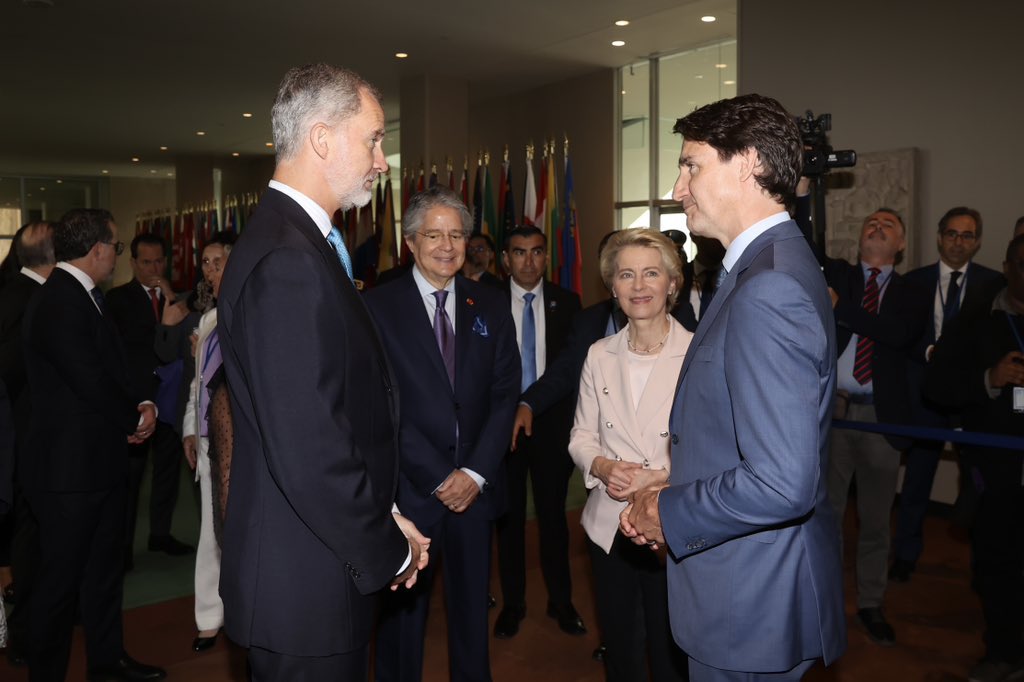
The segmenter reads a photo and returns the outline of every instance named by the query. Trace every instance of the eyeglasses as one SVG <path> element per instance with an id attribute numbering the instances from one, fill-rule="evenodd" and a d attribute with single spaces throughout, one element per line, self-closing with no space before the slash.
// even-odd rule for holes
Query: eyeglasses
<path id="1" fill-rule="evenodd" d="M 116 256 L 120 256 L 124 252 L 125 244 L 120 241 L 113 242 L 99 242 L 108 245 L 114 248 Z"/>
<path id="2" fill-rule="evenodd" d="M 959 238 L 966 244 L 974 243 L 978 236 L 973 232 L 961 232 L 951 229 L 947 229 L 942 232 L 943 239 L 950 241 L 954 241 Z"/>
<path id="3" fill-rule="evenodd" d="M 466 234 L 463 232 L 452 232 L 448 233 L 438 232 L 423 232 L 417 231 L 417 234 L 426 239 L 429 244 L 436 244 L 443 238 L 447 238 L 454 244 L 462 243 L 466 238 Z"/>

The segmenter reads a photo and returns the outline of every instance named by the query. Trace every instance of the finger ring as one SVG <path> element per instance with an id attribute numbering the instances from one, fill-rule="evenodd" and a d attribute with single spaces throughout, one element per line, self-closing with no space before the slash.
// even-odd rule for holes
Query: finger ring
<path id="1" fill-rule="evenodd" d="M 652 546 L 656 545 L 656 541 L 651 540 L 646 543 L 648 546 Z"/>

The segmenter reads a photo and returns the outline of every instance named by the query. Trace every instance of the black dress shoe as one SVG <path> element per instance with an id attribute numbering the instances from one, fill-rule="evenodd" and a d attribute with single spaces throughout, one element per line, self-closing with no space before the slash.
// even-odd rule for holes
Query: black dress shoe
<path id="1" fill-rule="evenodd" d="M 21 667 L 27 665 L 27 659 L 21 651 L 15 648 L 8 643 L 6 654 L 9 664 L 13 667 Z"/>
<path id="2" fill-rule="evenodd" d="M 874 608 L 863 608 L 858 610 L 858 616 L 862 624 L 865 628 L 870 639 L 874 642 L 882 646 L 895 646 L 895 636 L 893 628 L 886 620 L 880 608 Z"/>
<path id="3" fill-rule="evenodd" d="M 547 615 L 557 621 L 560 629 L 564 632 L 571 635 L 577 636 L 586 634 L 587 631 L 578 613 L 571 604 L 559 607 L 549 601 L 547 611 Z"/>
<path id="4" fill-rule="evenodd" d="M 508 639 L 513 637 L 519 632 L 519 625 L 525 616 L 525 607 L 519 609 L 506 607 L 499 614 L 495 623 L 493 633 L 496 639 Z"/>
<path id="5" fill-rule="evenodd" d="M 193 640 L 192 649 L 196 652 L 203 652 L 213 647 L 216 643 L 219 632 L 209 637 L 198 636 Z"/>
<path id="6" fill-rule="evenodd" d="M 87 674 L 87 681 L 92 682 L 110 682 L 133 681 L 160 680 L 166 677 L 165 669 L 140 663 L 125 655 L 113 665 L 90 670 Z"/>
<path id="7" fill-rule="evenodd" d="M 594 660 L 599 662 L 603 662 L 607 649 L 606 645 L 602 643 L 593 651 L 592 656 Z"/>
<path id="8" fill-rule="evenodd" d="M 914 563 L 905 560 L 897 559 L 893 563 L 889 571 L 888 576 L 890 581 L 898 583 L 905 583 L 909 581 L 911 574 L 915 568 Z"/>
<path id="9" fill-rule="evenodd" d="M 148 542 L 148 547 L 149 551 L 160 551 L 173 556 L 179 556 L 191 554 L 195 552 L 195 547 L 181 542 L 169 534 L 164 536 L 150 536 Z"/>

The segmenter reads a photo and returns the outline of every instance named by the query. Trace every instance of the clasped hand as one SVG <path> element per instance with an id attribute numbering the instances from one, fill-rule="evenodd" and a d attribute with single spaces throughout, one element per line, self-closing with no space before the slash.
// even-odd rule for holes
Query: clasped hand
<path id="1" fill-rule="evenodd" d="M 660 492 L 669 485 L 666 481 L 636 492 L 627 506 L 620 514 L 620 531 L 638 545 L 646 545 L 656 550 L 665 543 L 660 520 L 660 514 L 658 505 Z"/>
<path id="2" fill-rule="evenodd" d="M 662 482 L 667 479 L 667 471 L 663 469 L 654 470 L 645 468 L 639 463 L 620 460 L 599 456 L 593 460 L 590 471 L 593 476 L 597 478 L 605 485 L 607 494 L 613 499 L 620 501 L 626 501 L 637 491 Z"/>
<path id="3" fill-rule="evenodd" d="M 412 588 L 416 583 L 419 571 L 423 570 L 429 563 L 429 551 L 430 539 L 423 535 L 410 520 L 398 513 L 394 513 L 393 516 L 399 528 L 408 540 L 411 553 L 411 560 L 405 570 L 394 578 L 390 586 L 391 591 L 396 591 L 400 585 L 408 589 Z"/>
<path id="4" fill-rule="evenodd" d="M 435 495 L 439 501 L 452 511 L 458 513 L 466 511 L 480 493 L 480 489 L 476 482 L 464 471 L 458 469 L 453 471 L 437 489 Z"/>

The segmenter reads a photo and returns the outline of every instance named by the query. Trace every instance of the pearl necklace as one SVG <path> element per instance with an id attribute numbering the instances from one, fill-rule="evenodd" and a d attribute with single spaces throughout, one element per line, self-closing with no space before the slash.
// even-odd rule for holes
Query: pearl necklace
<path id="1" fill-rule="evenodd" d="M 650 354 L 659 349 L 664 345 L 671 330 L 671 325 L 670 325 L 663 338 L 657 343 L 645 349 L 640 349 L 635 346 L 627 333 L 627 347 L 632 351 L 638 354 Z"/>

